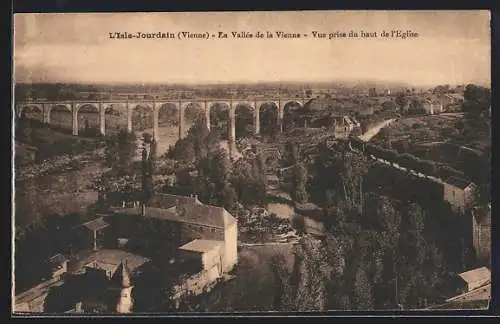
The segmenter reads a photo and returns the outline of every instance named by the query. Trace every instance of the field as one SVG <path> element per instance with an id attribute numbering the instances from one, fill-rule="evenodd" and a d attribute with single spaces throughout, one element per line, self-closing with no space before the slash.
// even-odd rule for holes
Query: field
<path id="1" fill-rule="evenodd" d="M 440 142 L 452 139 L 459 135 L 455 125 L 458 121 L 462 120 L 462 114 L 458 114 L 423 116 L 419 116 L 406 118 L 402 118 L 385 128 L 383 132 L 390 136 L 392 143 L 404 141 L 414 144 L 422 144 L 428 142 Z M 374 139 L 376 144 L 386 140 L 384 136 L 376 136 Z"/>
<path id="2" fill-rule="evenodd" d="M 427 158 L 428 153 L 436 149 L 440 149 L 449 145 L 458 146 L 464 146 L 482 151 L 489 144 L 490 140 L 489 136 L 480 132 L 478 129 L 472 129 L 464 118 L 462 113 L 448 113 L 439 115 L 425 116 L 419 116 L 400 119 L 385 128 L 373 139 L 373 143 L 387 147 L 390 145 L 394 149 L 401 153 L 410 153 L 423 158 Z"/>
<path id="3" fill-rule="evenodd" d="M 318 98 L 311 101 L 309 105 L 310 109 L 314 111 L 321 111 L 323 110 L 328 112 L 346 114 L 353 114 L 357 112 L 362 114 L 372 110 L 379 109 L 382 103 L 386 101 L 390 101 L 392 99 L 389 97 L 380 97 L 378 98 L 347 98 L 343 99 L 337 98 Z"/>
<path id="4" fill-rule="evenodd" d="M 417 116 L 406 118 L 401 118 L 382 130 L 372 141 L 375 144 L 387 148 L 391 148 L 400 154 L 408 153 L 421 159 L 442 163 L 464 173 L 473 179 L 477 176 L 474 169 L 479 163 L 483 163 L 489 153 L 491 142 L 491 136 L 489 135 L 490 121 L 483 119 L 466 119 L 462 113 L 445 113 L 438 115 Z"/>

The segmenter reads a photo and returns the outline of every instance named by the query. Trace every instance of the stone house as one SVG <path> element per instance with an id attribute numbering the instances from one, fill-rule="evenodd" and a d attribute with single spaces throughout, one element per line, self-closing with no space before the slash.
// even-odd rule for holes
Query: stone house
<path id="1" fill-rule="evenodd" d="M 140 217 L 153 218 L 173 223 L 175 225 L 180 227 L 180 246 L 184 245 L 194 240 L 214 240 L 221 243 L 222 265 L 223 272 L 229 272 L 238 263 L 237 250 L 237 220 L 228 212 L 222 207 L 203 204 L 194 196 L 181 196 L 166 194 L 157 194 L 147 207 L 117 207 L 111 208 L 116 214 L 124 213 L 122 214 L 136 215 Z"/>
<path id="2" fill-rule="evenodd" d="M 473 183 L 467 180 L 453 176 L 443 181 L 443 186 L 444 194 L 443 199 L 449 203 L 454 211 L 462 212 L 462 213 L 470 207 L 474 200 L 475 196 L 476 185 Z"/>
<path id="3" fill-rule="evenodd" d="M 357 128 L 361 128 L 361 125 L 354 117 L 346 115 L 342 115 L 344 116 L 332 116 L 331 118 L 334 130 L 335 135 L 338 137 L 347 137 L 351 131 L 352 131 Z"/>
<path id="4" fill-rule="evenodd" d="M 438 100 L 427 99 L 422 102 L 422 107 L 425 111 L 426 113 L 431 115 L 436 114 L 442 113 L 444 111 L 443 104 Z"/>
<path id="5" fill-rule="evenodd" d="M 14 313 L 42 313 L 47 312 L 64 313 L 83 313 L 91 311 L 93 301 L 98 301 L 106 305 L 108 312 L 127 313 L 131 311 L 134 302 L 132 296 L 134 276 L 140 274 L 141 270 L 150 260 L 141 256 L 116 249 L 105 249 L 91 252 L 76 260 L 70 262 L 63 256 L 59 254 L 51 258 L 48 262 L 53 265 L 52 272 L 52 278 L 44 281 L 33 287 L 15 296 L 14 307 Z M 92 296 L 85 293 L 84 288 L 92 288 Z M 105 289 L 105 295 L 100 294 L 101 287 Z M 75 281 L 80 283 L 75 285 Z"/>

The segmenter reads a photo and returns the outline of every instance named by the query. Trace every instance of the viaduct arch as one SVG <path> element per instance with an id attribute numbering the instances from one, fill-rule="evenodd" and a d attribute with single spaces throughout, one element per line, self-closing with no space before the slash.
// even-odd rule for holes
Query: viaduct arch
<path id="1" fill-rule="evenodd" d="M 153 118 L 153 137 L 157 140 L 158 132 L 158 118 L 160 109 L 168 109 L 168 107 L 174 107 L 177 111 L 179 139 L 183 137 L 185 132 L 184 112 L 189 105 L 196 104 L 203 108 L 207 127 L 210 130 L 210 112 L 214 105 L 219 104 L 227 104 L 229 117 L 229 137 L 233 142 L 236 138 L 235 123 L 235 111 L 237 106 L 240 105 L 250 108 L 253 114 L 253 126 L 254 134 L 260 134 L 260 111 L 263 105 L 269 103 L 273 103 L 278 109 L 278 118 L 277 122 L 282 132 L 283 128 L 283 119 L 285 107 L 290 104 L 294 104 L 303 107 L 306 101 L 305 99 L 293 98 L 288 99 L 280 98 L 266 98 L 262 99 L 209 99 L 187 100 L 153 100 L 119 101 L 115 100 L 111 101 L 31 101 L 16 102 L 15 106 L 16 116 L 20 117 L 25 109 L 36 108 L 42 113 L 44 123 L 50 123 L 52 109 L 57 106 L 65 107 L 71 114 L 72 118 L 72 134 L 76 136 L 79 134 L 79 125 L 78 114 L 80 109 L 85 106 L 92 106 L 96 108 L 98 115 L 99 130 L 102 135 L 106 135 L 106 111 L 110 109 L 115 110 L 125 108 L 127 119 L 127 130 L 132 132 L 132 116 L 134 109 L 140 106 L 147 106 L 152 110 Z"/>

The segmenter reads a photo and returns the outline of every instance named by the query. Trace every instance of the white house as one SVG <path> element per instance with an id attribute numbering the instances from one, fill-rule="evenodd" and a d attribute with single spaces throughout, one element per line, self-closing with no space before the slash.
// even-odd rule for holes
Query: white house
<path id="1" fill-rule="evenodd" d="M 180 254 L 181 262 L 188 262 L 199 267 L 198 271 L 204 270 L 207 271 L 215 267 L 219 268 L 219 273 L 222 274 L 223 249 L 224 241 L 212 240 L 195 239 L 180 247 Z"/>

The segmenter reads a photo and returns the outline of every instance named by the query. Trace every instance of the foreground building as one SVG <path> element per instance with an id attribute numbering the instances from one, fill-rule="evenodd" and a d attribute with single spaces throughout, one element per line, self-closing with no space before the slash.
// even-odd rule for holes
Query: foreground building
<path id="1" fill-rule="evenodd" d="M 70 262 L 57 256 L 68 267 L 57 267 L 54 271 L 51 279 L 47 280 L 16 296 L 14 303 L 14 312 L 19 313 L 92 313 L 97 311 L 115 313 L 127 313 L 131 312 L 133 305 L 132 289 L 135 276 L 150 260 L 141 256 L 117 249 L 102 249 L 90 253 Z"/>
<path id="2" fill-rule="evenodd" d="M 230 272 L 238 262 L 237 247 L 237 220 L 222 207 L 202 204 L 196 197 L 190 197 L 160 194 L 155 196 L 149 206 L 142 206 L 133 201 L 119 203 L 120 207 L 109 207 L 109 215 L 100 217 L 81 225 L 88 233 L 89 251 L 83 252 L 76 258 L 68 261 L 61 253 L 48 260 L 52 270 L 51 279 L 47 280 L 15 297 L 14 308 L 15 313 L 130 313 L 134 309 L 136 290 L 142 278 L 149 278 L 150 274 L 163 271 L 163 264 L 169 264 L 161 276 L 173 276 L 172 280 L 175 284 L 171 298 L 178 299 L 187 294 L 198 294 L 208 290 Z M 126 232 L 134 234 L 140 229 L 131 227 L 145 225 L 142 230 L 143 235 L 150 236 L 159 235 L 151 227 L 147 227 L 151 219 L 167 228 L 175 228 L 178 234 L 173 241 L 150 245 L 140 250 L 135 245 L 148 238 L 142 237 L 126 237 Z M 175 250 L 173 254 L 154 254 L 158 251 Z M 142 253 L 157 255 L 154 259 L 144 257 Z M 123 226 L 129 227 L 127 231 L 123 232 Z M 146 288 L 146 294 L 150 294 L 150 288 Z M 134 241 L 130 247 L 129 240 Z"/>
<path id="3" fill-rule="evenodd" d="M 459 274 L 459 276 L 467 286 L 462 293 L 447 299 L 445 303 L 437 306 L 432 307 L 429 309 L 487 309 L 491 299 L 491 273 L 489 269 L 485 267 L 481 267 Z"/>
<path id="4" fill-rule="evenodd" d="M 156 219 L 180 227 L 180 244 L 183 245 L 195 240 L 212 240 L 217 241 L 221 244 L 220 255 L 220 265 L 224 273 L 231 271 L 238 262 L 237 253 L 237 220 L 228 212 L 222 207 L 203 204 L 195 197 L 189 197 L 164 194 L 158 194 L 153 199 L 148 206 L 130 207 L 114 207 L 109 209 L 114 213 Z"/>

